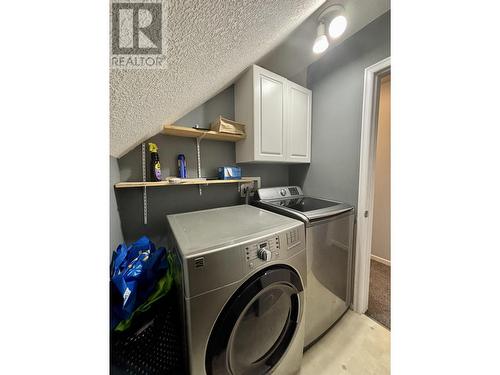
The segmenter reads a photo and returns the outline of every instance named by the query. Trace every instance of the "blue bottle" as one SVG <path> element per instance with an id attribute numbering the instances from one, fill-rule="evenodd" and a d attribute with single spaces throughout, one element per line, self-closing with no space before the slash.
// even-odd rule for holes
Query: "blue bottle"
<path id="1" fill-rule="evenodd" d="M 187 172 L 185 156 L 184 154 L 179 154 L 177 159 L 178 163 L 178 177 L 181 178 L 187 178 Z"/>

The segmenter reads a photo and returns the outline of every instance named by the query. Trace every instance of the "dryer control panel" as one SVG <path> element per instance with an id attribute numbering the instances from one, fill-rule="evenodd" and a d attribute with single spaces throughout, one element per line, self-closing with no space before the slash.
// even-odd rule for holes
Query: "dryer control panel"
<path id="1" fill-rule="evenodd" d="M 247 270 L 251 270 L 267 262 L 281 259 L 285 259 L 292 255 L 289 251 L 296 247 L 298 251 L 305 246 L 297 246 L 303 244 L 304 238 L 302 227 L 298 227 L 256 242 L 254 242 L 244 246 L 244 252 L 247 268 Z"/>
<path id="2" fill-rule="evenodd" d="M 184 282 L 184 293 L 190 298 L 220 287 L 228 285 L 236 281 L 241 280 L 260 269 L 277 264 L 289 264 L 289 259 L 296 256 L 299 252 L 305 251 L 305 227 L 303 223 L 297 221 L 297 225 L 290 226 L 286 229 L 262 236 L 257 236 L 219 250 L 194 255 L 185 259 L 182 267 L 187 278 Z"/>
<path id="3" fill-rule="evenodd" d="M 260 242 L 250 244 L 245 246 L 245 254 L 247 262 L 252 262 L 257 260 L 268 261 L 272 260 L 274 258 L 279 257 L 280 243 L 279 236 L 274 236 Z"/>

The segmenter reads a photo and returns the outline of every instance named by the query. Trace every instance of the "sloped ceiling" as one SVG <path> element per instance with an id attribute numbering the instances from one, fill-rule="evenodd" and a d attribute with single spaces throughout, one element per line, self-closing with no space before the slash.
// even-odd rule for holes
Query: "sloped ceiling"
<path id="1" fill-rule="evenodd" d="M 110 154 L 115 157 L 120 157 L 143 141 L 159 132 L 163 124 L 171 123 L 199 105 L 227 86 L 247 67 L 258 60 L 275 47 L 322 4 L 324 0 L 279 0 L 275 1 L 263 0 L 193 0 L 189 1 L 169 0 L 167 4 L 167 19 L 163 37 L 167 39 L 167 68 L 156 70 L 112 70 L 110 79 L 111 91 Z"/>

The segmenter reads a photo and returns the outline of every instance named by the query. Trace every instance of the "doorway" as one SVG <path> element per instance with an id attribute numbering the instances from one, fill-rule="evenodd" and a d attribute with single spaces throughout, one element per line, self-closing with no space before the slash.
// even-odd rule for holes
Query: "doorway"
<path id="1" fill-rule="evenodd" d="M 372 259 L 372 246 L 374 223 L 376 219 L 375 229 L 379 226 L 381 219 L 374 216 L 375 186 L 377 150 L 377 142 L 379 115 L 390 116 L 390 106 L 382 109 L 383 113 L 379 113 L 381 89 L 384 81 L 387 85 L 385 95 L 390 101 L 390 75 L 391 64 L 389 57 L 365 69 L 362 120 L 360 148 L 360 161 L 357 218 L 353 309 L 361 314 L 367 312 L 369 305 L 370 277 L 373 259 L 388 267 L 388 263 L 379 262 L 382 258 L 390 262 L 390 248 L 385 245 L 377 247 L 381 249 L 378 256 L 376 250 Z M 382 216 L 386 222 L 382 227 L 388 228 L 387 218 L 390 224 L 390 215 L 386 217 L 391 208 L 386 206 L 384 211 L 377 210 L 377 216 Z M 390 138 L 379 146 L 386 151 L 385 158 L 390 160 Z M 390 304 L 390 293 L 385 286 L 386 293 L 381 293 L 384 297 L 385 311 Z M 390 134 L 390 126 L 380 131 Z M 387 203 L 387 192 L 390 198 L 390 189 L 384 193 Z M 390 184 L 390 178 L 385 180 L 383 185 Z M 387 233 L 383 237 L 387 242 L 390 237 Z M 372 277 L 378 279 L 375 268 Z M 390 168 L 386 166 L 386 173 L 390 173 Z M 389 327 L 391 319 L 386 319 Z M 390 311 L 385 315 L 390 317 Z M 378 264 L 373 265 L 378 269 Z"/>
<path id="2" fill-rule="evenodd" d="M 374 166 L 374 191 L 372 236 L 371 245 L 369 295 L 367 315 L 390 329 L 390 298 L 391 294 L 390 283 L 391 245 L 390 241 L 391 209 L 391 161 L 391 82 L 390 73 L 381 78 L 378 102 L 378 112 L 375 161 Z"/>

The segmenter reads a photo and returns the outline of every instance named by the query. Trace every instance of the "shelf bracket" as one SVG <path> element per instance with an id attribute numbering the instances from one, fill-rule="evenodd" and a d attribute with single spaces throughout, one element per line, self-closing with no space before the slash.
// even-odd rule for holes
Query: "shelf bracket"
<path id="1" fill-rule="evenodd" d="M 197 174 L 198 178 L 201 178 L 201 158 L 200 145 L 201 141 L 205 135 L 205 134 L 200 135 L 202 136 L 196 137 L 196 143 L 197 163 Z M 202 194 L 202 186 L 200 185 L 198 185 L 199 193 L 200 197 Z"/>
<path id="2" fill-rule="evenodd" d="M 147 198 L 147 188 L 145 185 L 143 188 L 143 221 L 146 226 L 148 223 L 148 219 Z M 145 144 L 143 141 L 142 146 L 142 178 L 143 182 L 146 182 L 146 155 Z"/>

